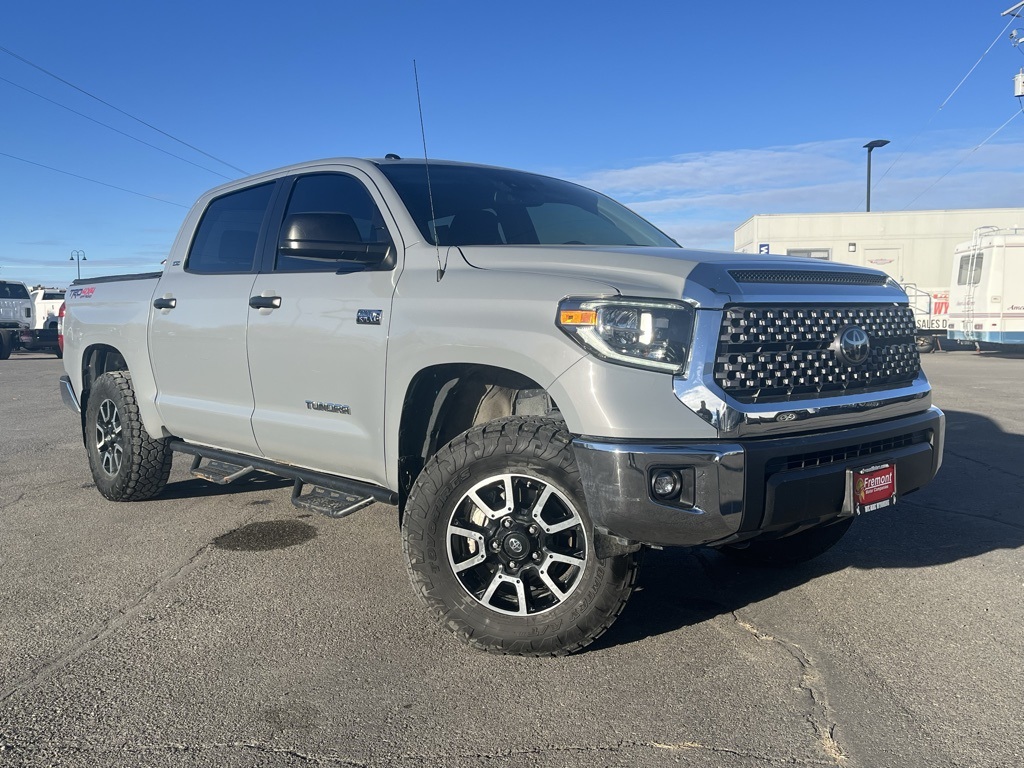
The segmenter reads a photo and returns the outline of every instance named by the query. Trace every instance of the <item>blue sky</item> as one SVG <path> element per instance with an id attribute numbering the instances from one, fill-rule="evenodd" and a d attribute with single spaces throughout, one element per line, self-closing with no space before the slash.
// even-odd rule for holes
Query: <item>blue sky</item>
<path id="1" fill-rule="evenodd" d="M 862 2 L 561 2 L 266 2 L 259 0 L 73 3 L 61 0 L 6 7 L 0 35 L 0 54 L 0 181 L 0 278 L 63 286 L 76 276 L 71 250 L 84 249 L 83 277 L 156 269 L 169 249 L 187 208 L 202 191 L 244 174 L 326 156 L 422 155 L 412 61 L 417 60 L 430 156 L 528 169 L 579 181 L 619 198 L 689 247 L 731 248 L 733 228 L 756 213 L 863 210 L 866 142 L 881 137 L 893 142 L 873 154 L 873 210 L 1023 206 L 1024 115 L 990 136 L 1022 109 L 1013 95 L 1012 76 L 1024 66 L 1024 48 L 1013 48 L 1002 13 L 1013 0 L 936 0 L 930 3 Z M 165 132 L 154 131 L 35 68 L 40 67 Z M 952 97 L 945 101 L 994 40 L 996 44 Z"/>

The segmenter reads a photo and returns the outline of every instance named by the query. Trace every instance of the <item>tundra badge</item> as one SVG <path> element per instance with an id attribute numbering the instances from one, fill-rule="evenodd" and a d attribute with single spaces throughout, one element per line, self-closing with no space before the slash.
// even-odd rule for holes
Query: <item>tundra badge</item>
<path id="1" fill-rule="evenodd" d="M 343 405 L 316 401 L 306 400 L 305 402 L 307 409 L 348 415 L 352 414 L 349 405 Z"/>

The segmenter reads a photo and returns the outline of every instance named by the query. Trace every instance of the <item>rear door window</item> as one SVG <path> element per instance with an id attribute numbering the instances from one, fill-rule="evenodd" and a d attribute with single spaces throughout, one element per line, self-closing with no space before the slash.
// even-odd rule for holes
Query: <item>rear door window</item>
<path id="1" fill-rule="evenodd" d="M 244 273 L 253 271 L 258 241 L 274 188 L 274 183 L 260 185 L 225 195 L 212 201 L 203 215 L 192 244 L 185 266 L 186 271 L 211 274 Z"/>

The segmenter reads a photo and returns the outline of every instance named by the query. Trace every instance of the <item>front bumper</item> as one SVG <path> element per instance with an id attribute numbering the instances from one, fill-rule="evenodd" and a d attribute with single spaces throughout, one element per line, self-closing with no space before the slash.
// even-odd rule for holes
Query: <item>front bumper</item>
<path id="1" fill-rule="evenodd" d="M 732 441 L 660 442 L 656 444 L 579 438 L 573 442 L 589 510 L 596 529 L 622 538 L 659 546 L 688 546 L 732 543 L 762 536 L 781 536 L 843 516 L 847 470 L 887 460 L 896 462 L 897 498 L 928 484 L 941 465 L 945 418 L 939 409 L 932 407 L 920 413 L 880 422 L 788 437 L 766 437 Z M 691 502 L 669 503 L 656 500 L 651 489 L 652 472 L 664 468 L 685 470 L 694 480 Z"/>

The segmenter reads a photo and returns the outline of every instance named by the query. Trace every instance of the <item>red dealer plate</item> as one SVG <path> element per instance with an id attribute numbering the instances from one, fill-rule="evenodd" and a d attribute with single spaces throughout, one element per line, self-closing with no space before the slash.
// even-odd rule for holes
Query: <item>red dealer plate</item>
<path id="1" fill-rule="evenodd" d="M 852 486 L 855 509 L 856 514 L 882 509 L 892 506 L 896 501 L 896 476 L 894 463 L 881 463 L 869 467 L 852 470 Z"/>

